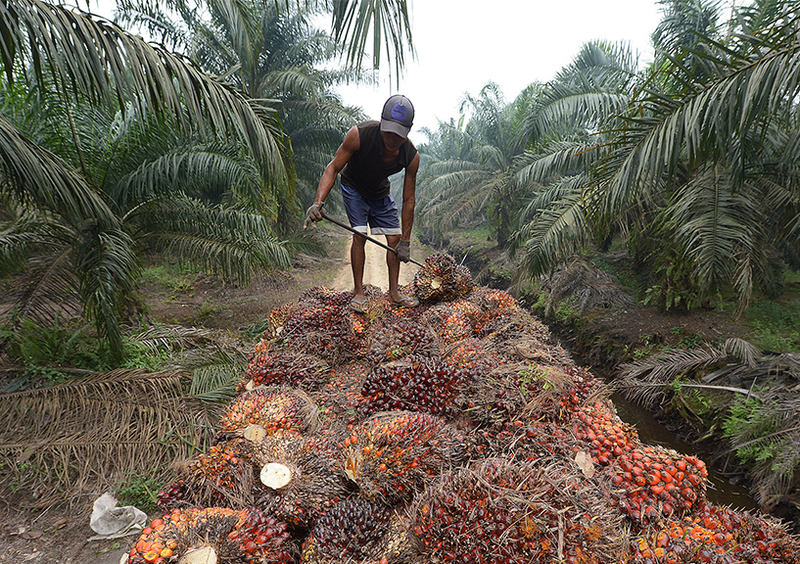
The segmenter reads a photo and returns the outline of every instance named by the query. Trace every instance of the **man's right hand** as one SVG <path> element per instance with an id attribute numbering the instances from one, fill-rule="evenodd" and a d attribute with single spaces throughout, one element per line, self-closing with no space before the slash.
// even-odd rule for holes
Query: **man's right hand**
<path id="1" fill-rule="evenodd" d="M 305 229 L 314 222 L 320 221 L 324 219 L 322 211 L 325 202 L 319 202 L 317 203 L 313 203 L 308 209 L 306 213 L 306 219 L 304 223 L 304 229 Z"/>

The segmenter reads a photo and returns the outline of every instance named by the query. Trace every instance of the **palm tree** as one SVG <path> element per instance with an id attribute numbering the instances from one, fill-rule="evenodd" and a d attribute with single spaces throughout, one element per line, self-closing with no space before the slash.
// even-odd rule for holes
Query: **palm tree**
<path id="1" fill-rule="evenodd" d="M 604 239 L 605 235 L 589 220 L 597 202 L 591 190 L 594 167 L 604 146 L 609 142 L 614 116 L 629 104 L 638 77 L 636 60 L 628 47 L 602 42 L 591 42 L 582 46 L 574 61 L 543 87 L 518 131 L 527 141 L 526 151 L 518 160 L 516 181 L 523 186 L 531 186 L 531 196 L 521 208 L 518 230 L 510 247 L 512 254 L 519 252 L 521 276 L 545 272 L 570 257 L 587 243 Z"/>
<path id="2" fill-rule="evenodd" d="M 460 111 L 470 111 L 470 119 L 466 126 L 440 123 L 429 144 L 419 148 L 426 157 L 420 175 L 420 217 L 423 223 L 436 227 L 438 232 L 450 229 L 457 224 L 486 215 L 499 245 L 504 248 L 515 226 L 515 209 L 520 199 L 519 186 L 514 179 L 515 160 L 522 152 L 523 145 L 516 129 L 536 91 L 536 86 L 529 87 L 511 104 L 506 103 L 497 85 L 490 83 L 485 86 L 476 98 L 467 94 Z"/>
<path id="3" fill-rule="evenodd" d="M 109 201 L 101 190 L 107 187 L 94 172 L 89 147 L 92 136 L 81 130 L 81 118 L 74 113 L 89 106 L 123 120 L 128 119 L 177 127 L 185 136 L 237 146 L 237 153 L 250 155 L 260 178 L 279 183 L 287 178 L 280 150 L 280 133 L 272 128 L 273 114 L 228 86 L 204 74 L 184 58 L 148 44 L 113 25 L 36 0 L 24 0 L 10 4 L 0 4 L 0 48 L 8 91 L 13 91 L 23 81 L 30 86 L 30 95 L 49 111 L 60 111 L 68 134 L 61 144 L 70 147 L 66 161 L 23 134 L 10 120 L 0 118 L 0 198 L 10 221 L 4 225 L 0 255 L 4 274 L 15 270 L 25 258 L 34 258 L 33 281 L 19 316 L 37 307 L 31 298 L 54 295 L 66 289 L 76 289 L 85 314 L 95 321 L 99 332 L 106 336 L 117 358 L 122 354 L 118 315 L 120 298 L 131 288 L 136 272 L 135 234 L 125 228 L 135 213 L 151 222 L 158 217 L 153 207 L 150 215 L 142 214 L 148 206 L 156 206 L 159 198 L 143 200 L 121 213 L 119 202 Z M 184 196 L 172 198 L 185 217 L 177 223 L 209 230 L 208 212 L 220 218 L 224 213 L 201 210 Z M 279 265 L 286 260 L 281 252 L 257 256 L 256 247 L 274 243 L 266 238 L 249 250 L 241 249 L 264 264 Z M 232 265 L 230 252 L 215 255 L 219 266 Z M 173 175 L 178 171 L 180 158 L 162 162 L 162 172 L 174 164 Z M 254 235 L 266 235 L 266 231 L 253 231 Z M 215 234 L 205 232 L 206 241 Z"/>
<path id="4" fill-rule="evenodd" d="M 378 69 L 381 62 L 381 50 L 385 49 L 386 61 L 395 66 L 395 75 L 398 81 L 405 64 L 405 52 L 414 53 L 409 13 L 409 4 L 407 0 L 315 0 L 302 3 L 306 10 L 324 10 L 330 12 L 332 36 L 335 44 L 339 46 L 338 50 L 344 54 L 346 63 L 353 69 L 360 69 L 367 52 L 367 44 L 372 45 L 372 68 Z M 174 27 L 159 5 L 145 4 L 137 0 L 118 0 L 118 6 L 126 18 L 137 12 L 133 19 L 147 26 L 154 37 L 174 40 L 178 39 L 176 32 L 180 33 L 180 28 Z M 167 0 L 163 3 L 167 8 L 179 12 L 183 20 L 190 23 L 188 27 L 193 28 L 197 19 L 198 9 L 184 0 Z M 240 10 L 230 3 L 221 2 L 217 5 L 225 14 L 230 24 L 234 17 L 244 24 Z M 289 1 L 272 3 L 276 9 L 284 8 L 289 12 L 296 5 Z M 245 41 L 238 46 L 243 47 L 247 40 L 246 33 L 236 38 Z M 217 0 L 211 0 L 206 3 L 214 9 Z M 232 25 L 231 29 L 244 30 L 239 25 Z M 262 6 L 269 9 L 268 2 L 263 2 Z"/>
<path id="5" fill-rule="evenodd" d="M 311 21 L 316 11 L 256 1 L 213 0 L 199 3 L 197 9 L 177 11 L 173 20 L 150 3 L 138 1 L 127 1 L 121 5 L 118 15 L 123 21 L 146 26 L 147 31 L 178 47 L 210 74 L 224 77 L 249 97 L 275 110 L 292 143 L 292 160 L 299 184 L 300 205 L 307 206 L 313 198 L 318 180 L 346 130 L 362 117 L 358 111 L 344 106 L 330 87 L 343 81 L 361 79 L 360 74 L 352 70 L 333 70 L 325 67 L 337 53 L 338 46 L 327 33 L 313 28 Z M 292 194 L 284 194 L 283 208 L 290 211 Z M 199 11 L 207 15 L 200 20 L 195 14 Z"/>
<path id="6" fill-rule="evenodd" d="M 705 3 L 686 0 L 666 2 L 668 17 L 657 33 L 655 45 L 666 46 L 668 37 L 683 37 L 674 24 L 685 24 L 684 33 L 695 39 L 674 51 L 660 52 L 653 67 L 634 88 L 627 107 L 609 116 L 600 142 L 555 157 L 542 158 L 531 169 L 533 178 L 541 179 L 571 169 L 581 171 L 569 185 L 563 176 L 550 186 L 555 196 L 531 205 L 532 218 L 518 233 L 526 273 L 544 272 L 569 256 L 583 240 L 602 240 L 620 228 L 644 241 L 658 241 L 640 253 L 651 264 L 666 263 L 670 254 L 684 264 L 659 273 L 668 284 L 671 272 L 678 271 L 684 282 L 697 285 L 682 290 L 697 294 L 696 303 L 701 303 L 728 285 L 736 290 L 741 310 L 747 306 L 755 288 L 773 288 L 780 261 L 796 257 L 798 216 L 797 169 L 797 103 L 800 44 L 797 40 L 798 1 L 755 2 L 751 7 L 739 8 L 725 36 Z"/>

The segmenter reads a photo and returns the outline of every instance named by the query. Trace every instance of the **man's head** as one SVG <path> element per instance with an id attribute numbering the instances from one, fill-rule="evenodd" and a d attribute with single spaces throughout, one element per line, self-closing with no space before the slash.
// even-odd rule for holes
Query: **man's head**
<path id="1" fill-rule="evenodd" d="M 414 108 L 409 99 L 400 94 L 389 97 L 384 106 L 381 118 L 381 131 L 394 133 L 403 138 L 407 138 L 410 129 L 413 123 L 414 115 Z"/>

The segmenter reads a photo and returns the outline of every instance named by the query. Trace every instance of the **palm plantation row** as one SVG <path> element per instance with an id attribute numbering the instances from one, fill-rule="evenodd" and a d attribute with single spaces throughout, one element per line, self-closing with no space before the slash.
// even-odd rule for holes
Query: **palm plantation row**
<path id="1" fill-rule="evenodd" d="M 405 2 L 334 2 L 332 35 L 314 28 L 311 20 L 328 4 L 209 0 L 199 4 L 120 1 L 120 23 L 145 30 L 159 44 L 148 44 L 121 29 L 36 0 L 0 4 L 4 77 L 1 118 L 3 169 L 0 263 L 4 274 L 19 274 L 17 305 L 7 316 L 12 329 L 27 319 L 45 325 L 70 306 L 93 320 L 117 359 L 123 356 L 119 311 L 136 282 L 142 254 L 162 249 L 228 275 L 246 278 L 257 268 L 286 268 L 293 251 L 312 248 L 315 242 L 301 236 L 299 217 L 344 132 L 363 115 L 333 94 L 342 80 L 358 80 L 367 36 L 379 25 L 389 61 L 400 66 L 411 39 Z M 734 292 L 743 311 L 755 295 L 778 293 L 783 269 L 798 267 L 798 95 L 800 72 L 800 1 L 758 0 L 742 6 L 696 0 L 663 1 L 663 21 L 654 32 L 655 60 L 644 69 L 625 45 L 589 42 L 551 82 L 531 85 L 509 104 L 495 84 L 464 98 L 463 116 L 415 138 L 424 157 L 418 187 L 418 225 L 442 235 L 454 227 L 486 219 L 500 246 L 514 256 L 520 280 L 554 269 L 582 249 L 624 242 L 644 276 L 652 298 L 663 307 L 701 307 L 723 292 Z M 344 52 L 346 66 L 334 68 Z"/>
<path id="2" fill-rule="evenodd" d="M 741 313 L 756 295 L 777 296 L 784 270 L 798 267 L 798 163 L 798 87 L 800 55 L 798 2 L 758 1 L 731 11 L 729 2 L 663 1 L 663 20 L 653 34 L 655 60 L 641 71 L 633 54 L 624 45 L 590 42 L 549 84 L 533 84 L 509 104 L 504 102 L 496 85 L 488 84 L 478 96 L 464 99 L 470 122 L 442 124 L 431 135 L 420 200 L 424 203 L 421 222 L 442 231 L 484 216 L 493 229 L 497 242 L 515 256 L 520 280 L 551 271 L 585 248 L 607 249 L 612 242 L 623 242 L 630 252 L 650 299 L 662 307 L 691 309 L 712 303 L 722 293 L 735 296 Z"/>

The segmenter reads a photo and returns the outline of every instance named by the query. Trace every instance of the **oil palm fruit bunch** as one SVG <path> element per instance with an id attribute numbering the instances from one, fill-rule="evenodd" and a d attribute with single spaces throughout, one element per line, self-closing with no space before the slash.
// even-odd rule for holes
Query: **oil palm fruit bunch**
<path id="1" fill-rule="evenodd" d="M 426 561 L 441 563 L 454 562 L 521 564 L 563 562 L 572 564 L 622 562 L 628 549 L 620 538 L 621 517 L 609 508 L 607 502 L 599 493 L 601 488 L 595 480 L 589 480 L 575 468 L 550 459 L 550 463 L 517 462 L 497 458 L 483 460 L 443 476 L 415 498 L 411 513 L 413 531 L 422 545 Z"/>
<path id="2" fill-rule="evenodd" d="M 480 308 L 466 298 L 462 298 L 446 304 L 450 310 L 464 316 L 469 320 L 471 325 L 475 323 L 483 312 Z"/>
<path id="3" fill-rule="evenodd" d="M 332 369 L 329 380 L 317 391 L 312 394 L 320 406 L 320 411 L 323 416 L 323 427 L 333 425 L 350 423 L 358 417 L 357 409 L 363 398 L 361 391 L 367 376 L 372 371 L 372 365 L 365 362 L 353 362 Z"/>
<path id="4" fill-rule="evenodd" d="M 400 360 L 377 365 L 368 376 L 361 391 L 363 398 L 357 409 L 360 413 L 367 415 L 381 411 L 396 410 L 407 410 L 442 415 L 454 412 L 456 400 L 463 390 L 466 383 L 466 373 L 436 358 L 413 355 Z"/>
<path id="5" fill-rule="evenodd" d="M 559 365 L 571 363 L 571 359 L 564 349 L 554 343 L 547 328 L 529 314 L 523 310 L 499 309 L 489 311 L 482 315 L 476 322 L 473 329 L 476 336 L 482 339 L 487 350 L 491 350 L 511 361 L 536 361 L 544 364 Z"/>
<path id="6" fill-rule="evenodd" d="M 579 408 L 575 414 L 573 421 L 572 430 L 582 448 L 588 451 L 594 463 L 604 467 L 627 454 L 631 454 L 641 446 L 636 428 L 622 421 L 617 414 L 614 405 L 608 400 L 604 400 L 585 405 Z"/>
<path id="7" fill-rule="evenodd" d="M 394 360 L 411 355 L 431 356 L 438 352 L 434 333 L 426 327 L 411 320 L 401 319 L 396 319 L 383 322 L 370 333 L 370 358 L 375 364 L 388 360 Z"/>
<path id="8" fill-rule="evenodd" d="M 517 300 L 507 292 L 502 290 L 485 287 L 479 287 L 469 296 L 468 300 L 484 311 L 488 311 L 496 309 L 519 309 L 519 304 Z"/>
<path id="9" fill-rule="evenodd" d="M 469 319 L 444 302 L 443 304 L 437 304 L 429 309 L 423 317 L 423 322 L 435 331 L 442 346 L 446 347 L 459 340 L 472 336 L 472 325 Z"/>
<path id="10" fill-rule="evenodd" d="M 785 562 L 797 562 L 800 543 L 789 535 L 783 526 L 771 519 L 755 516 L 745 511 L 738 511 L 704 502 L 692 514 L 679 519 L 660 520 L 657 525 L 643 530 L 632 540 L 633 564 L 651 562 L 733 564 L 743 562 L 763 564 Z"/>
<path id="11" fill-rule="evenodd" d="M 255 449 L 254 460 L 259 470 L 259 480 L 264 487 L 259 490 L 256 503 L 267 513 L 293 525 L 310 526 L 321 514 L 348 495 L 346 479 L 341 467 L 338 445 L 332 438 L 317 436 L 308 438 L 291 433 L 280 432 L 264 439 Z"/>
<path id="12" fill-rule="evenodd" d="M 571 419 L 571 414 L 562 408 L 562 404 L 579 396 L 581 390 L 572 376 L 558 367 L 528 363 L 502 364 L 490 372 L 477 375 L 470 383 L 464 395 L 466 399 L 468 413 L 479 422 L 494 423 L 506 421 L 539 419 L 560 422 Z"/>
<path id="13" fill-rule="evenodd" d="M 214 507 L 205 509 L 177 509 L 152 522 L 145 528 L 132 549 L 128 553 L 128 564 L 164 564 L 178 561 L 182 564 L 201 564 L 221 562 L 233 564 L 261 563 L 290 564 L 294 561 L 287 526 L 255 508 L 240 510 Z"/>
<path id="14" fill-rule="evenodd" d="M 516 308 L 496 308 L 484 312 L 475 322 L 473 328 L 474 334 L 480 338 L 494 337 L 494 341 L 503 341 L 505 337 L 513 333 L 520 334 L 527 332 L 528 325 L 533 323 L 533 318 L 523 310 Z"/>
<path id="15" fill-rule="evenodd" d="M 307 355 L 284 348 L 275 346 L 262 346 L 260 342 L 254 352 L 240 384 L 236 390 L 241 393 L 246 390 L 251 390 L 257 386 L 283 385 L 313 389 L 319 386 L 327 374 L 329 367 L 325 361 L 314 356 Z"/>
<path id="16" fill-rule="evenodd" d="M 460 270 L 452 256 L 439 253 L 427 257 L 424 264 L 415 275 L 414 284 L 414 294 L 421 301 L 429 302 L 438 301 L 452 301 L 464 296 L 472 290 L 472 282 L 468 271 Z"/>
<path id="17" fill-rule="evenodd" d="M 475 443 L 475 449 L 476 455 L 472 458 L 491 458 L 496 457 L 521 460 L 537 460 L 543 457 L 550 457 L 554 456 L 563 457 L 570 455 L 574 442 L 573 437 L 560 425 L 545 419 L 534 419 L 519 418 L 480 423 L 479 427 L 474 431 L 472 437 Z"/>
<path id="18" fill-rule="evenodd" d="M 479 340 L 473 337 L 467 337 L 452 344 L 444 350 L 443 357 L 444 362 L 460 370 L 464 371 L 467 375 L 467 382 L 471 382 L 480 376 L 484 376 L 506 362 L 500 356 L 493 352 L 487 351 Z"/>
<path id="19" fill-rule="evenodd" d="M 408 533 L 408 520 L 387 506 L 359 498 L 350 498 L 339 502 L 318 519 L 303 545 L 301 563 L 306 564 L 338 564 L 342 562 L 357 564 L 397 564 L 407 561 L 413 553 Z"/>
<path id="20" fill-rule="evenodd" d="M 283 386 L 260 387 L 241 393 L 230 403 L 220 419 L 220 425 L 224 433 L 234 436 L 242 436 L 250 440 L 259 441 L 265 437 L 281 430 L 313 433 L 318 425 L 318 406 L 307 394 L 300 390 Z"/>
<path id="21" fill-rule="evenodd" d="M 177 471 L 178 479 L 184 483 L 186 501 L 194 506 L 207 507 L 219 505 L 242 507 L 252 505 L 251 485 L 255 483 L 256 474 L 253 460 L 254 442 L 243 438 L 235 438 L 214 444 L 204 453 L 199 454 Z"/>
<path id="22" fill-rule="evenodd" d="M 286 348 L 321 358 L 332 364 L 336 364 L 357 358 L 362 354 L 364 335 L 367 328 L 364 316 L 356 314 L 346 307 L 310 301 L 308 302 L 299 302 L 287 319 L 276 339 Z"/>
<path id="23" fill-rule="evenodd" d="M 286 322 L 293 313 L 297 306 L 293 303 L 287 303 L 272 309 L 268 318 L 269 324 L 267 331 L 265 331 L 264 337 L 259 345 L 259 348 L 263 344 L 268 346 L 270 343 L 269 339 L 273 339 L 279 334 L 280 334 Z M 258 346 L 255 354 L 259 353 Z"/>
<path id="24" fill-rule="evenodd" d="M 683 455 L 671 449 L 654 446 L 642 446 L 623 451 L 605 471 L 611 478 L 614 489 L 614 498 L 618 502 L 620 510 L 635 522 L 640 524 L 652 522 L 665 516 L 674 516 L 679 517 L 687 514 L 699 504 L 705 502 L 708 473 L 704 462 L 696 457 Z"/>
<path id="25" fill-rule="evenodd" d="M 298 302 L 315 302 L 342 307 L 347 305 L 352 298 L 352 292 L 340 291 L 334 290 L 324 286 L 317 286 L 305 290 L 300 296 Z"/>
<path id="26" fill-rule="evenodd" d="M 599 379 L 586 369 L 572 364 L 563 364 L 559 366 L 560 370 L 569 375 L 572 383 L 568 391 L 563 394 L 560 398 L 560 409 L 564 416 L 558 418 L 562 420 L 568 415 L 574 417 L 583 406 L 593 404 L 602 397 L 607 396 L 608 391 L 602 380 Z"/>
<path id="27" fill-rule="evenodd" d="M 410 500 L 416 491 L 421 490 L 431 478 L 440 475 L 442 470 L 460 464 L 468 452 L 468 442 L 465 436 L 441 418 L 428 414 L 403 411 L 396 411 L 376 415 L 358 425 L 352 426 L 341 447 L 342 464 L 348 478 L 358 485 L 362 496 L 373 501 L 394 504 Z"/>
<path id="28" fill-rule="evenodd" d="M 156 500 L 157 506 L 163 511 L 169 511 L 181 507 L 188 507 L 193 505 L 189 500 L 193 497 L 186 483 L 182 480 L 178 480 L 169 484 L 157 493 Z"/>
<path id="29" fill-rule="evenodd" d="M 475 285 L 470 272 L 468 268 L 463 265 L 456 266 L 454 288 L 454 299 L 463 298 L 473 291 Z"/>

